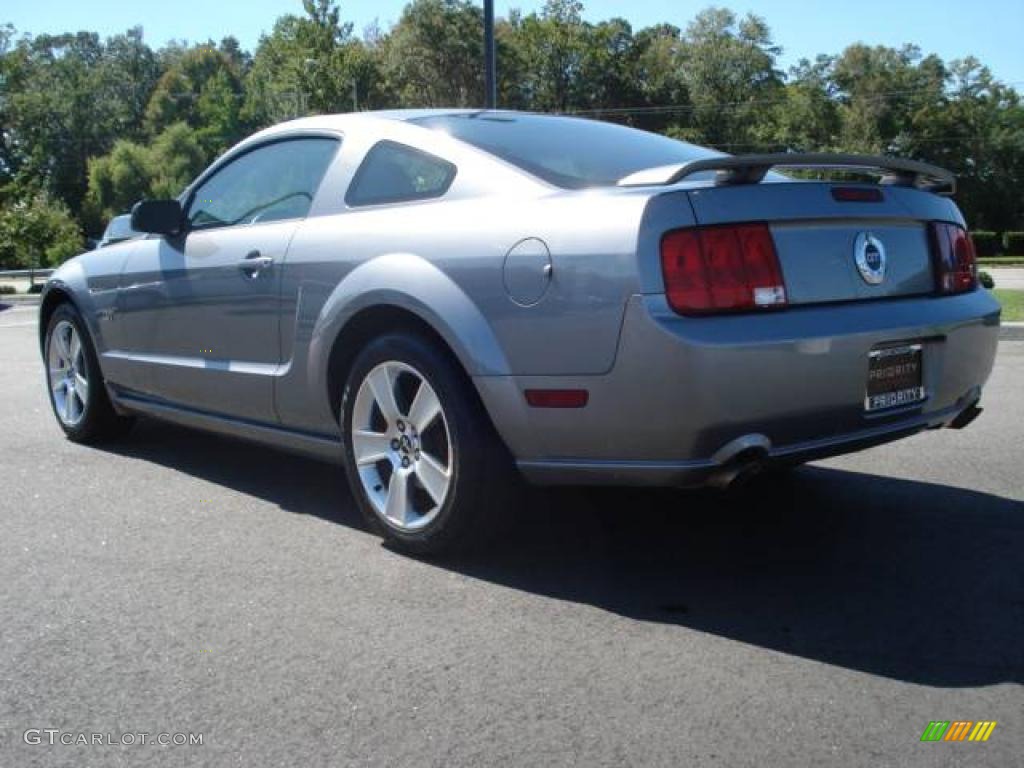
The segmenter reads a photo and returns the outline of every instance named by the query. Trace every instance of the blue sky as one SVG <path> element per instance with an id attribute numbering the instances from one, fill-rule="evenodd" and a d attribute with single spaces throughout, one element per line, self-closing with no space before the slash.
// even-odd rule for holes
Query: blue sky
<path id="1" fill-rule="evenodd" d="M 838 51 L 854 41 L 895 46 L 907 42 L 918 44 L 925 53 L 935 52 L 947 60 L 973 54 L 987 64 L 1000 79 L 1024 90 L 1024 53 L 1021 36 L 1024 31 L 1024 0 L 798 0 L 721 0 L 717 3 L 741 13 L 752 11 L 766 18 L 778 43 L 785 49 L 781 63 L 786 66 L 805 56 Z M 102 0 L 7 0 L 0 21 L 12 22 L 18 30 L 34 33 L 87 29 L 106 35 L 140 24 L 150 45 L 159 46 L 171 39 L 203 40 L 233 34 L 250 50 L 281 13 L 301 12 L 301 0 Z M 594 21 L 620 15 L 639 28 L 663 20 L 682 26 L 697 12 L 713 2 L 682 0 L 585 0 L 585 17 Z M 385 28 L 399 17 L 405 0 L 342 0 L 342 17 L 354 22 L 358 32 L 376 19 Z M 499 17 L 515 6 L 527 12 L 540 8 L 543 0 L 495 1 Z"/>

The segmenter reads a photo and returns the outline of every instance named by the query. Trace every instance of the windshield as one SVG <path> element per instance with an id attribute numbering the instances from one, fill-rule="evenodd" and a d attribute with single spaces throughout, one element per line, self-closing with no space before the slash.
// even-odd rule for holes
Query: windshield
<path id="1" fill-rule="evenodd" d="M 641 170 L 722 155 L 717 152 L 656 134 L 606 122 L 547 115 L 492 113 L 486 112 L 444 115 L 416 118 L 411 121 L 425 127 L 443 131 L 458 139 L 494 155 L 554 185 L 571 189 L 613 185 L 624 177 Z"/>

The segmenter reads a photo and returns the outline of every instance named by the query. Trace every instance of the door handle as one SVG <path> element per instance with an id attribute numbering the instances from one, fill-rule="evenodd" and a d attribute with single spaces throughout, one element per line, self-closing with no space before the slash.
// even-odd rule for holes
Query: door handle
<path id="1" fill-rule="evenodd" d="M 244 272 L 251 277 L 256 277 L 263 270 L 268 269 L 273 265 L 274 261 L 273 257 L 261 255 L 257 249 L 249 253 L 245 258 L 238 262 L 238 267 Z"/>

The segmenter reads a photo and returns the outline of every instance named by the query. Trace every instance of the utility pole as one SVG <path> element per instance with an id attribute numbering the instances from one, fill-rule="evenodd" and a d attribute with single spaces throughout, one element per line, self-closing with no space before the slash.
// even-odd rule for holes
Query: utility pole
<path id="1" fill-rule="evenodd" d="M 485 108 L 490 109 L 496 108 L 497 94 L 495 48 L 494 31 L 494 0 L 484 0 L 484 37 L 485 59 Z"/>

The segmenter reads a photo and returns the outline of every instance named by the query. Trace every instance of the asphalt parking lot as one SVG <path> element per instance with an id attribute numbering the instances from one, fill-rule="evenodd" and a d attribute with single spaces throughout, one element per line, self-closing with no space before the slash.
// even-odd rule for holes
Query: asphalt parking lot
<path id="1" fill-rule="evenodd" d="M 99 450 L 65 442 L 46 403 L 31 306 L 17 306 L 0 315 L 0 766 L 341 766 L 1024 765 L 1024 342 L 1002 342 L 982 417 L 967 430 L 926 433 L 899 443 L 801 469 L 790 480 L 733 497 L 707 492 L 565 491 L 535 494 L 500 547 L 481 556 L 442 565 L 395 555 L 362 528 L 339 469 L 276 452 L 152 422 L 141 423 L 129 439 Z M 25 744 L 26 729 L 58 729 L 62 733 L 201 733 L 202 746 Z M 921 733 L 931 720 L 996 720 L 998 724 L 987 743 L 921 743 Z"/>

